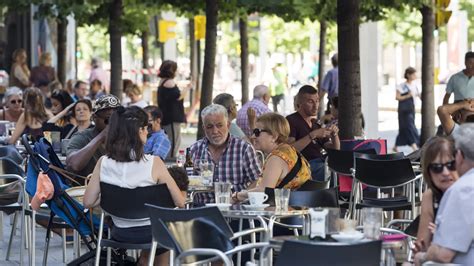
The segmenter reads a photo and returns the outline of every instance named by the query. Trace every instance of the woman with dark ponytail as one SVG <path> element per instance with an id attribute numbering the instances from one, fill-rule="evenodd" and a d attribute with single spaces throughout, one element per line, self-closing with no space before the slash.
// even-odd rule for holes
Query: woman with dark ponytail
<path id="1" fill-rule="evenodd" d="M 109 127 L 106 145 L 106 154 L 99 159 L 93 172 L 91 180 L 86 190 L 84 197 L 84 207 L 89 208 L 99 205 L 100 199 L 100 181 L 117 186 L 130 189 L 166 183 L 176 206 L 183 207 L 185 200 L 174 180 L 169 174 L 165 165 L 159 156 L 147 155 L 144 152 L 144 145 L 147 139 L 148 116 L 145 111 L 138 107 L 133 106 L 128 108 L 118 107 L 108 122 Z M 145 219 L 133 220 L 112 216 L 114 226 L 112 229 L 112 238 L 118 241 L 133 243 L 146 243 L 151 242 L 150 219 Z M 143 252 L 138 265 L 144 265 L 148 257 L 148 252 Z M 161 254 L 158 259 L 166 259 L 167 254 Z"/>

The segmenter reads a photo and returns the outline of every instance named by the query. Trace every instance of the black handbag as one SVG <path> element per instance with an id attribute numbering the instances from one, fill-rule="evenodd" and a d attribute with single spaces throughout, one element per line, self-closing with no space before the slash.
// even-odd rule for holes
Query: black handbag
<path id="1" fill-rule="evenodd" d="M 400 100 L 398 106 L 398 112 L 414 112 L 415 109 L 414 104 L 414 98 L 412 97 L 409 98 L 404 100 Z M 404 86 L 408 91 L 400 95 L 403 96 L 407 95 L 411 92 L 406 84 Z"/>

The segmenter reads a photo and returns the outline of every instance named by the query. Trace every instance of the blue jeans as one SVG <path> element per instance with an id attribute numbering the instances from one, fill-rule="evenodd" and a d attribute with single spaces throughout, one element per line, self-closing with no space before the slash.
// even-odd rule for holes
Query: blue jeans
<path id="1" fill-rule="evenodd" d="M 325 163 L 322 158 L 315 158 L 317 159 L 310 160 L 309 163 L 310 164 L 312 180 L 321 182 L 325 181 Z"/>

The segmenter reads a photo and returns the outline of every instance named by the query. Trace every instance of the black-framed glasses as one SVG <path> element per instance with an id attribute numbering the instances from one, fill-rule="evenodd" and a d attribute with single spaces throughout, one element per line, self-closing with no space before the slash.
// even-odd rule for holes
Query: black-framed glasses
<path id="1" fill-rule="evenodd" d="M 429 164 L 428 168 L 434 173 L 438 174 L 443 172 L 445 166 L 449 171 L 455 171 L 456 169 L 455 160 L 453 160 L 443 164 L 441 163 L 433 163 Z"/>
<path id="2" fill-rule="evenodd" d="M 263 129 L 255 128 L 252 133 L 254 133 L 252 134 L 256 136 L 254 137 L 259 137 L 262 132 L 265 132 L 270 133 L 270 131 L 265 129 Z"/>
<path id="3" fill-rule="evenodd" d="M 20 99 L 16 100 L 11 100 L 10 103 L 13 104 L 18 104 L 16 103 L 21 104 L 22 102 L 22 100 Z"/>

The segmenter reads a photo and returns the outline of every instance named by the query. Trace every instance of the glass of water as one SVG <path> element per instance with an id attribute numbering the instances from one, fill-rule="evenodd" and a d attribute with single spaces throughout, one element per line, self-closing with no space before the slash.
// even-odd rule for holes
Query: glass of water
<path id="1" fill-rule="evenodd" d="M 202 182 L 204 186 L 211 186 L 213 181 L 213 166 L 212 161 L 205 159 L 203 159 L 198 161 L 199 165 L 199 169 L 200 175 L 202 179 Z"/>
<path id="2" fill-rule="evenodd" d="M 382 226 L 382 209 L 380 208 L 364 208 L 363 210 L 362 208 L 363 225 L 364 237 L 368 239 L 378 240 L 380 237 L 380 229 Z"/>
<path id="3" fill-rule="evenodd" d="M 276 211 L 288 211 L 289 200 L 290 192 L 290 191 L 291 190 L 282 188 L 283 189 L 276 189 L 274 190 L 275 198 L 275 203 Z"/>
<path id="4" fill-rule="evenodd" d="M 216 204 L 230 204 L 231 200 L 231 190 L 232 186 L 230 183 L 222 182 L 215 182 L 214 184 L 215 200 Z"/>

